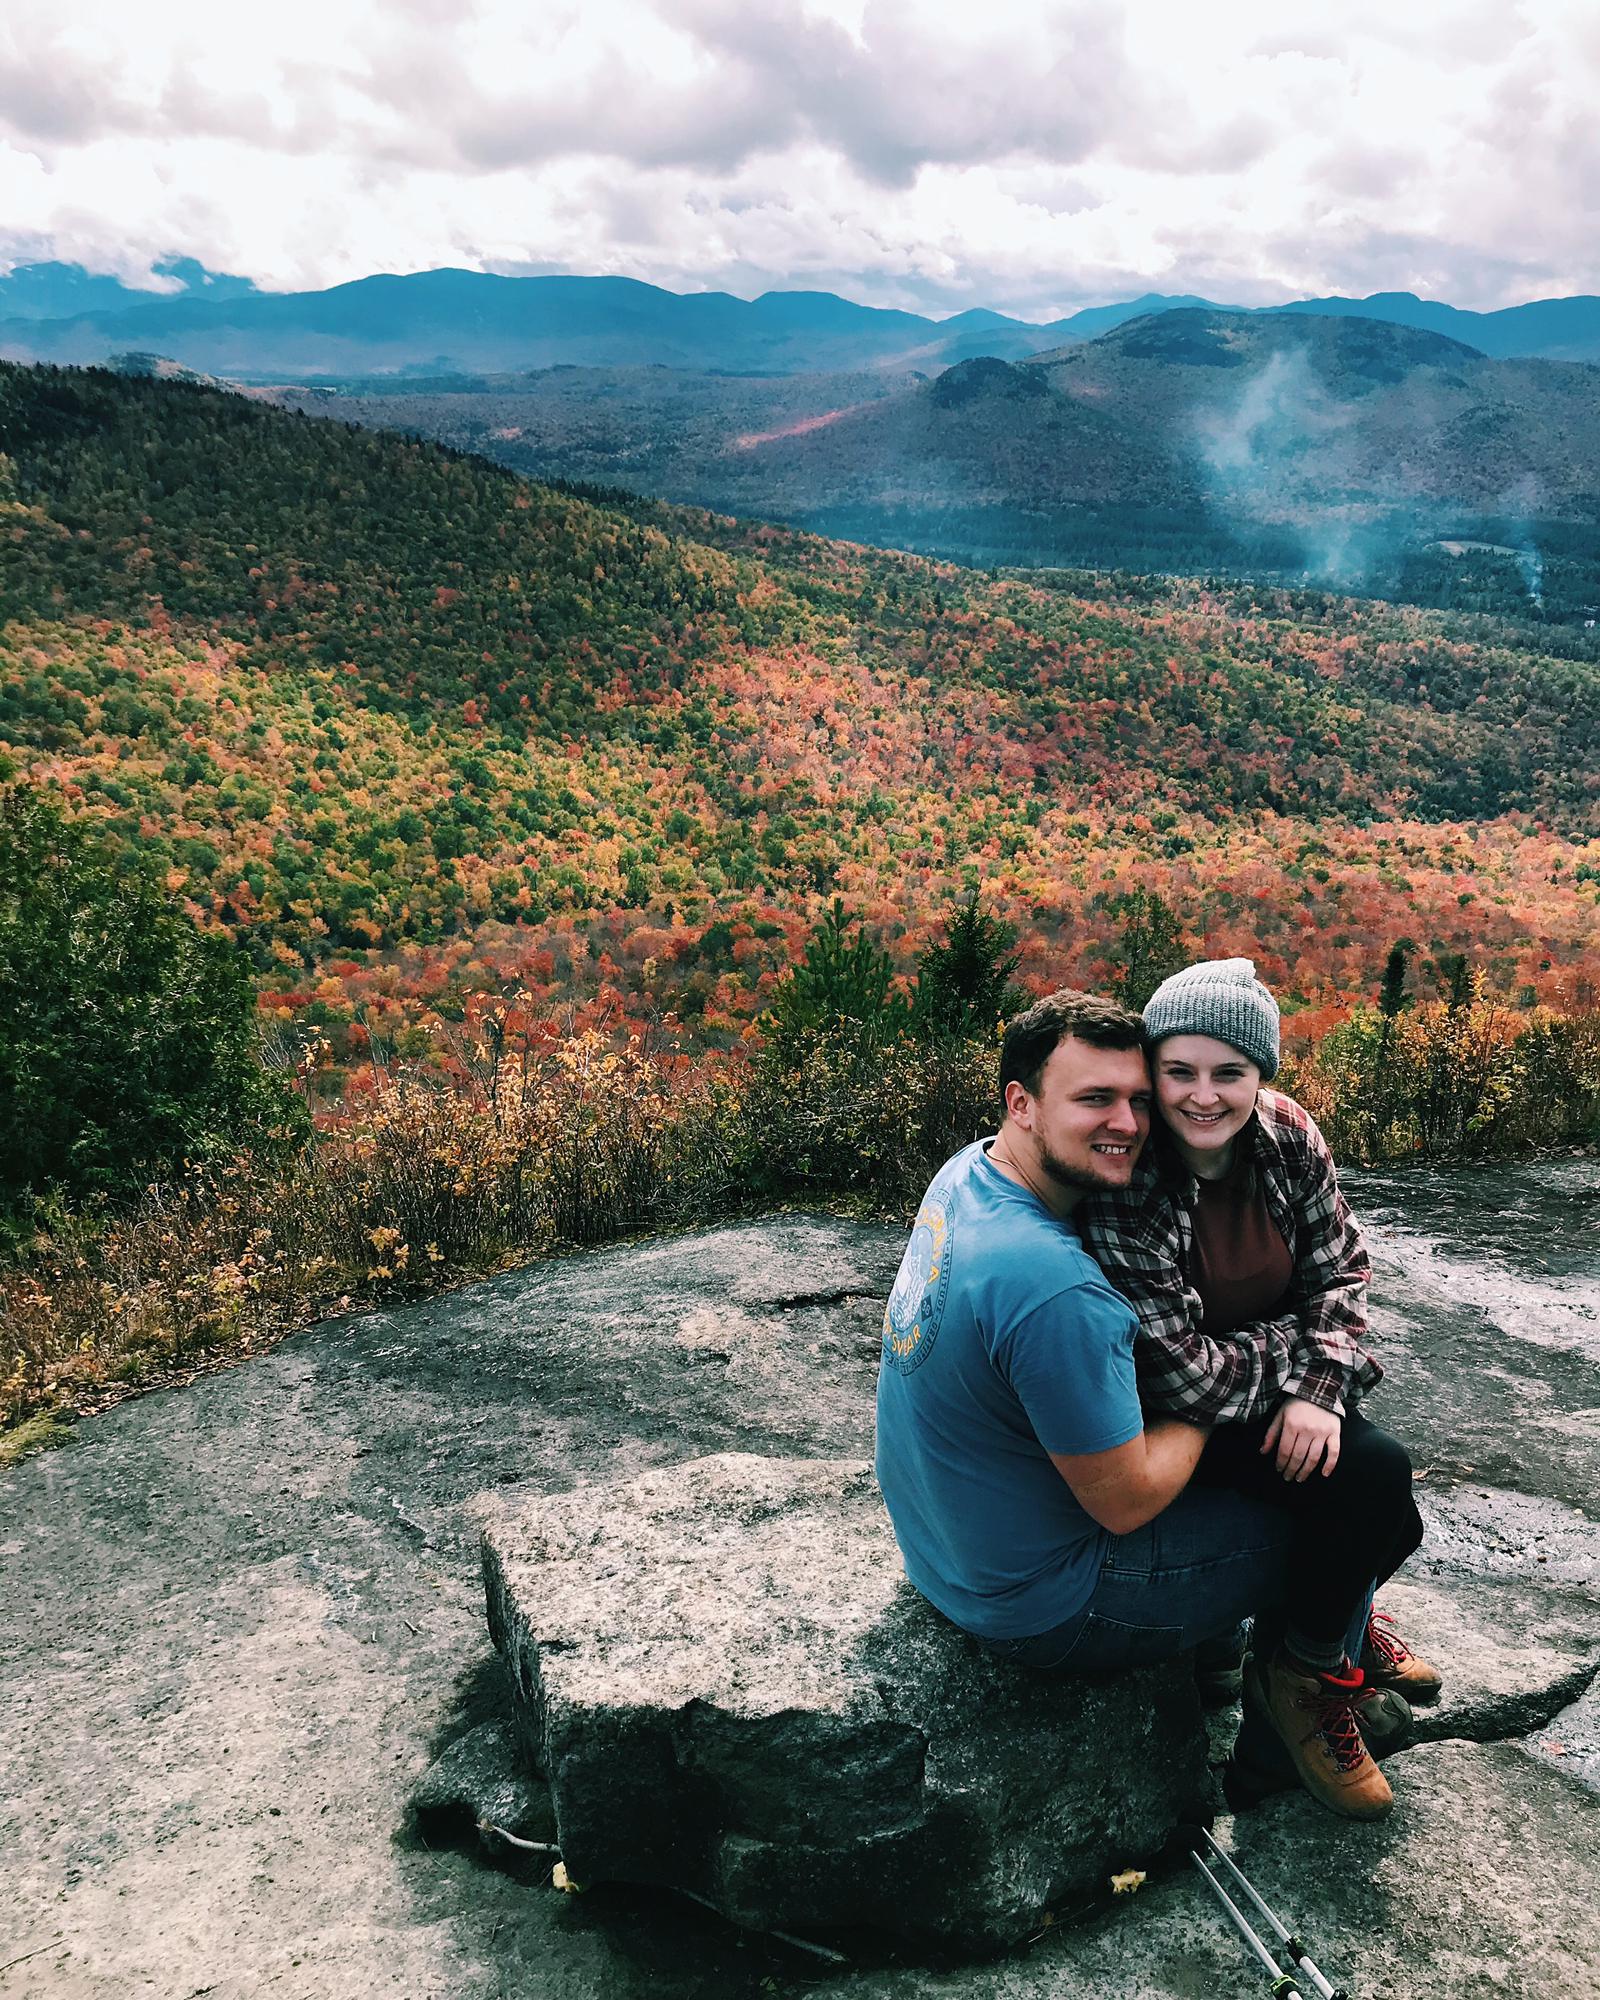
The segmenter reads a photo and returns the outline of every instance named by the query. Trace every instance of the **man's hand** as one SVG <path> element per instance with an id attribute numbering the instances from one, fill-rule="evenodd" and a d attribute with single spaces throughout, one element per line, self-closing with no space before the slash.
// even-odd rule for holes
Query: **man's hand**
<path id="1" fill-rule="evenodd" d="M 1281 1404 L 1272 1419 L 1261 1449 L 1263 1455 L 1276 1450 L 1276 1468 L 1286 1481 L 1304 1482 L 1321 1463 L 1322 1476 L 1328 1477 L 1337 1465 L 1341 1447 L 1342 1419 L 1339 1414 L 1307 1400 L 1290 1397 Z"/>

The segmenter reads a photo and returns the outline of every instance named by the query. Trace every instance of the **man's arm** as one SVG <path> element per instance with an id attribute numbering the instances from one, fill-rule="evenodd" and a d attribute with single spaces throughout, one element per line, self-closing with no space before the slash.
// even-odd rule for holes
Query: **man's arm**
<path id="1" fill-rule="evenodd" d="M 1131 1532 L 1159 1515 L 1188 1484 L 1206 1444 L 1208 1432 L 1184 1421 L 1169 1418 L 1155 1420 L 1136 1439 L 1102 1452 L 1074 1455 L 1050 1454 L 1052 1462 L 1086 1512 L 1105 1530 L 1117 1536 Z"/>

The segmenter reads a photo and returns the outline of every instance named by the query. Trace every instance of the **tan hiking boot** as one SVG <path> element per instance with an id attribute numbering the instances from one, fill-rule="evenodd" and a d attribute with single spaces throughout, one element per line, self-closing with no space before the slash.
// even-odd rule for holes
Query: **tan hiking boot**
<path id="1" fill-rule="evenodd" d="M 1386 1614 L 1375 1611 L 1370 1615 L 1359 1663 L 1364 1677 L 1371 1686 L 1395 1690 L 1410 1703 L 1427 1704 L 1437 1699 L 1442 1689 L 1442 1678 L 1437 1669 L 1414 1653 L 1393 1629 L 1393 1620 Z"/>
<path id="2" fill-rule="evenodd" d="M 1245 1703 L 1259 1706 L 1288 1750 L 1305 1789 L 1337 1814 L 1370 1821 L 1384 1816 L 1392 1809 L 1393 1793 L 1363 1740 L 1352 1699 L 1362 1684 L 1354 1670 L 1336 1675 L 1297 1668 L 1280 1649 L 1266 1664 L 1251 1661 L 1245 1676 Z"/>
<path id="3" fill-rule="evenodd" d="M 1380 1760 L 1394 1751 L 1410 1747 L 1415 1740 L 1414 1720 L 1408 1702 L 1392 1689 L 1375 1687 L 1364 1681 L 1352 1697 L 1352 1708 L 1365 1743 L 1374 1757 Z"/>

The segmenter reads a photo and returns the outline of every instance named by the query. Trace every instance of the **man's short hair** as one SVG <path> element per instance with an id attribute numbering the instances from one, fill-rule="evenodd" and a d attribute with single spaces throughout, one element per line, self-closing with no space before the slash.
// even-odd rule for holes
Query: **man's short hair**
<path id="1" fill-rule="evenodd" d="M 1142 1049 L 1145 1042 L 1141 1015 L 1113 1001 L 1072 989 L 1061 989 L 1041 999 L 1007 1024 L 1002 1042 L 1000 1064 L 1001 1112 L 1006 1116 L 1005 1095 L 1009 1082 L 1018 1080 L 1031 1095 L 1038 1092 L 1043 1069 L 1059 1043 L 1068 1036 L 1100 1049 L 1119 1050 Z"/>

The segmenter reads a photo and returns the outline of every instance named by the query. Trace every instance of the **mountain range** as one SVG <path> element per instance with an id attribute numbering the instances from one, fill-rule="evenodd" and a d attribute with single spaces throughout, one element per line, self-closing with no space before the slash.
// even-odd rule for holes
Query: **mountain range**
<path id="1" fill-rule="evenodd" d="M 983 308 L 936 320 L 916 313 L 863 306 L 828 292 L 772 291 L 750 302 L 721 292 L 681 294 L 622 277 L 508 276 L 453 269 L 371 276 L 319 291 L 265 292 L 247 278 L 210 271 L 191 258 L 159 265 L 159 294 L 61 262 L 18 266 L 0 280 L 0 359 L 98 364 L 125 350 L 162 355 L 187 368 L 252 381 L 410 373 L 492 372 L 573 364 L 793 373 L 888 367 L 932 371 L 974 358 L 1020 359 L 1099 336 L 1133 319 L 1176 310 L 1252 311 L 1191 297 L 1151 294 L 1037 325 Z M 1261 311 L 1375 319 L 1451 337 L 1490 355 L 1600 360 L 1600 297 L 1546 299 L 1482 314 L 1402 292 L 1359 299 L 1321 298 Z"/>
<path id="2" fill-rule="evenodd" d="M 1529 606 L 1581 624 L 1600 605 L 1600 368 L 1580 363 L 1492 358 L 1440 333 L 1355 317 L 1174 308 L 1022 361 L 972 357 L 934 375 L 907 369 L 753 379 L 659 369 L 554 369 L 514 377 L 264 392 L 303 411 L 410 431 L 489 456 L 530 477 L 572 479 L 802 526 L 833 536 L 990 563 L 1077 564 L 1178 572 L 1249 568 L 1437 602 L 1515 611 Z"/>
<path id="3" fill-rule="evenodd" d="M 803 491 L 812 509 L 845 505 L 1203 508 L 1262 524 L 1328 532 L 1401 512 L 1424 526 L 1458 514 L 1600 520 L 1600 370 L 1588 364 L 1492 359 L 1439 334 L 1362 319 L 1185 309 L 1132 321 L 1092 341 L 1062 347 L 1016 366 L 991 357 L 961 364 L 929 382 L 810 427 L 725 454 L 727 485 L 714 501 L 764 515 L 789 511 L 773 503 Z"/>

